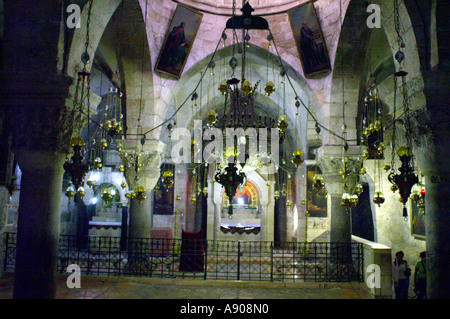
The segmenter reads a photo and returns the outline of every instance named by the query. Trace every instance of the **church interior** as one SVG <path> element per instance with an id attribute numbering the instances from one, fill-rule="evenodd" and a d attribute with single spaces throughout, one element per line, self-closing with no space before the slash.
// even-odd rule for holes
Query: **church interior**
<path id="1" fill-rule="evenodd" d="M 56 1 L 0 0 L 0 239 L 0 278 L 13 277 L 12 298 L 56 298 L 61 274 L 68 274 L 68 265 L 76 265 L 84 279 L 90 275 L 166 278 L 235 281 L 278 283 L 358 282 L 370 298 L 395 298 L 391 269 L 398 251 L 402 251 L 413 273 L 409 285 L 409 297 L 415 296 L 414 269 L 420 253 L 426 250 L 426 299 L 449 298 L 450 225 L 449 116 L 450 51 L 447 43 L 449 2 L 433 0 L 272 0 L 60 0 Z"/>

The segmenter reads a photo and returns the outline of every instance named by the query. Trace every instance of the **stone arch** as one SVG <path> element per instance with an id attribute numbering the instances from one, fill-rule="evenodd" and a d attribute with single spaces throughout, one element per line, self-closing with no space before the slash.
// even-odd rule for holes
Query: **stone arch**
<path id="1" fill-rule="evenodd" d="M 330 94 L 328 123 L 331 130 L 338 134 L 342 132 L 343 119 L 343 105 L 346 101 L 345 111 L 347 128 L 347 137 L 353 145 L 357 143 L 357 130 L 356 123 L 353 119 L 357 117 L 358 102 L 361 97 L 361 91 L 365 84 L 360 82 L 367 80 L 367 58 L 364 54 L 373 34 L 378 32 L 387 42 L 388 52 L 391 52 L 391 57 L 387 56 L 383 57 L 385 65 L 390 71 L 394 71 L 398 64 L 394 60 L 394 55 L 398 51 L 397 38 L 393 19 L 394 3 L 383 1 L 375 1 L 381 7 L 381 21 L 382 31 L 369 29 L 365 22 L 370 14 L 366 12 L 367 6 L 366 2 L 358 0 L 348 1 L 347 6 L 343 8 L 344 14 L 344 20 L 336 51 Z M 415 104 L 414 108 L 422 108 L 425 103 L 423 92 L 424 87 L 420 67 L 420 61 L 415 34 L 407 10 L 402 0 L 400 6 L 400 13 L 402 17 L 402 35 L 406 43 L 405 53 L 406 57 L 402 67 L 409 72 L 406 79 L 410 87 L 409 94 Z M 382 80 L 387 80 L 384 89 L 384 96 L 380 96 L 391 110 L 394 98 L 392 76 L 384 74 Z M 343 141 L 330 135 L 325 144 L 334 145 L 340 145 Z M 346 61 L 342 66 L 342 60 Z"/>
<path id="2" fill-rule="evenodd" d="M 122 0 L 109 0 L 107 1 L 93 1 L 92 5 L 90 22 L 90 31 L 89 36 L 90 40 L 90 44 L 88 48 L 88 52 L 92 61 L 104 31 L 109 21 L 118 7 Z M 81 69 L 82 64 L 81 61 L 81 56 L 84 51 L 85 47 L 86 34 L 87 26 L 86 22 L 88 17 L 88 6 L 84 6 L 80 16 L 81 28 L 75 29 L 68 58 L 67 67 L 67 71 L 68 75 L 75 79 L 77 76 L 77 70 Z M 90 70 L 92 63 L 86 66 Z"/>
<path id="3" fill-rule="evenodd" d="M 206 68 L 211 60 L 212 53 L 198 62 L 185 72 L 171 92 L 172 97 L 165 115 L 166 120 L 172 117 L 181 104 L 186 102 L 176 115 L 175 120 L 179 126 L 188 127 L 193 125 L 193 119 L 197 119 L 206 114 L 207 110 L 212 109 L 217 110 L 223 107 L 224 100 L 215 86 L 209 84 L 211 70 Z M 257 79 L 261 79 L 258 96 L 256 100 L 257 105 L 274 116 L 283 112 L 283 101 L 282 94 L 283 90 L 280 83 L 276 89 L 275 93 L 268 97 L 264 92 L 267 69 L 266 55 L 269 55 L 269 80 L 281 82 L 279 71 L 279 60 L 276 55 L 256 45 L 250 44 L 247 55 L 247 69 L 252 71 L 247 73 L 247 77 L 254 85 Z M 301 105 L 297 111 L 295 104 L 295 95 L 287 79 L 285 79 L 286 93 L 285 97 L 286 113 L 289 123 L 289 130 L 295 131 L 296 136 L 292 135 L 291 140 L 296 140 L 303 143 L 300 147 L 306 152 L 306 140 L 308 115 L 306 109 Z M 321 117 L 321 107 L 313 91 L 303 77 L 290 65 L 286 61 L 282 61 L 296 93 L 308 108 Z M 214 71 L 214 78 L 217 85 L 222 80 L 230 78 L 232 71 L 228 63 L 233 54 L 232 45 L 217 51 L 214 57 L 215 66 Z M 197 107 L 193 107 L 194 102 L 189 99 L 194 90 L 198 94 Z M 234 74 L 240 79 L 240 65 Z M 207 72 L 203 78 L 203 82 L 199 84 L 203 72 Z M 240 55 L 234 54 L 240 63 Z M 298 110 L 299 116 L 295 116 Z"/>
<path id="4" fill-rule="evenodd" d="M 360 0 L 352 0 L 343 10 L 345 14 L 342 28 L 337 45 L 330 91 L 329 117 L 330 129 L 337 133 L 342 133 L 343 101 L 347 102 L 345 110 L 347 129 L 347 137 L 350 145 L 359 144 L 357 130 L 358 105 L 363 95 L 369 72 L 369 64 L 376 73 L 379 96 L 386 107 L 384 117 L 392 116 L 394 99 L 397 103 L 397 117 L 402 114 L 402 99 L 399 93 L 394 97 L 394 87 L 393 74 L 398 68 L 398 64 L 395 60 L 395 55 L 398 50 L 397 35 L 394 24 L 394 10 L 393 1 L 374 1 L 381 7 L 381 29 L 375 30 L 369 29 L 366 23 L 370 13 L 366 12 L 367 2 Z M 402 207 L 398 199 L 398 194 L 394 194 L 389 188 L 390 184 L 387 180 L 386 173 L 381 171 L 381 183 L 377 178 L 384 161 L 376 160 L 369 160 L 364 162 L 368 174 L 361 179 L 369 184 L 374 232 L 374 239 L 390 245 L 396 242 L 392 230 L 394 218 L 402 230 L 398 233 L 408 233 L 408 225 L 401 220 L 401 213 Z M 406 57 L 402 65 L 403 69 L 409 73 L 405 78 L 407 84 L 409 101 L 411 110 L 423 108 L 426 103 L 423 91 L 424 85 L 416 39 L 409 15 L 403 1 L 400 1 L 399 13 L 401 18 L 401 34 L 406 44 L 404 51 Z M 385 202 L 381 209 L 372 204 L 373 190 L 382 192 L 385 198 Z M 388 130 L 384 133 L 386 144 L 385 156 L 390 159 L 391 149 L 389 136 L 393 130 Z M 324 144 L 337 147 L 342 145 L 342 141 L 331 136 L 326 139 Z M 401 138 L 404 134 L 397 131 L 396 144 L 402 144 Z M 379 51 L 370 46 L 378 41 L 380 45 Z M 392 217 L 387 215 L 389 211 L 400 212 Z M 386 124 L 392 123 L 392 117 L 387 120 Z M 341 88 L 344 80 L 344 90 Z M 345 95 L 343 100 L 343 90 Z M 412 240 L 408 243 L 413 244 Z"/>
<path id="5" fill-rule="evenodd" d="M 120 46 L 116 53 L 116 57 L 105 61 L 116 63 L 119 73 L 115 80 L 115 84 L 119 84 L 121 89 L 125 95 L 123 101 L 125 116 L 125 129 L 132 128 L 127 132 L 132 134 L 137 133 L 135 129 L 139 124 L 139 118 L 144 131 L 148 128 L 156 125 L 159 119 L 154 114 L 153 74 L 150 49 L 154 47 L 153 40 L 151 33 L 147 31 L 147 27 L 150 23 L 150 3 L 145 0 L 135 0 L 129 1 L 111 0 L 109 1 L 93 2 L 91 11 L 88 53 L 93 61 L 101 47 L 105 45 L 105 41 L 119 41 L 119 43 L 106 44 Z M 82 23 L 80 29 L 76 29 L 73 38 L 69 55 L 67 73 L 76 79 L 76 71 L 82 68 L 81 55 L 84 51 L 84 45 L 86 37 L 86 23 Z M 81 21 L 87 21 L 88 7 L 84 6 L 81 16 Z M 92 67 L 92 62 L 87 65 L 88 72 Z M 74 90 L 75 80 L 72 89 Z"/>

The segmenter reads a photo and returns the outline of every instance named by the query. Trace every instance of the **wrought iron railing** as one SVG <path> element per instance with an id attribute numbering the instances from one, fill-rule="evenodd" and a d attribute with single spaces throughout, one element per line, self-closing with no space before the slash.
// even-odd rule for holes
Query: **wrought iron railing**
<path id="1" fill-rule="evenodd" d="M 363 280 L 363 264 L 362 245 L 358 243 L 345 244 L 322 242 L 278 244 L 271 242 L 227 241 L 164 239 L 128 239 L 125 244 L 119 237 L 105 237 L 89 236 L 83 237 L 60 235 L 57 272 L 65 273 L 69 264 L 75 264 L 79 266 L 82 274 L 89 275 L 128 276 L 144 276 L 162 278 L 189 278 L 223 280 L 272 281 L 295 282 L 342 282 Z M 4 233 L 4 271 L 14 271 L 15 261 L 16 233 Z"/>

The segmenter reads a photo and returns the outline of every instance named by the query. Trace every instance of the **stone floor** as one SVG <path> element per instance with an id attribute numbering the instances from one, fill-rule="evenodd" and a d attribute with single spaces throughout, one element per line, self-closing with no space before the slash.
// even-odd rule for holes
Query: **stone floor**
<path id="1" fill-rule="evenodd" d="M 363 284 L 354 282 L 346 283 L 293 283 L 259 282 L 229 281 L 211 281 L 183 279 L 163 279 L 136 277 L 117 277 L 81 276 L 81 288 L 68 288 L 66 284 L 67 276 L 59 275 L 56 299 L 370 299 L 369 295 L 363 290 Z M 0 279 L 0 299 L 11 299 L 13 294 L 13 276 L 8 274 Z"/>

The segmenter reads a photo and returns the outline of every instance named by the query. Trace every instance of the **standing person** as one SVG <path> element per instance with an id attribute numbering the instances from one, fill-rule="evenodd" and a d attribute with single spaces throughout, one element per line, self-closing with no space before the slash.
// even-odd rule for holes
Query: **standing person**
<path id="1" fill-rule="evenodd" d="M 408 299 L 409 279 L 410 274 L 411 276 L 411 269 L 408 268 L 407 261 L 403 259 L 404 254 L 401 250 L 395 254 L 396 257 L 393 263 L 392 275 L 394 284 L 395 295 L 395 299 Z"/>
<path id="2" fill-rule="evenodd" d="M 416 292 L 418 300 L 419 299 L 425 299 L 426 297 L 426 252 L 424 251 L 419 254 L 419 256 L 421 260 L 417 262 L 415 266 L 414 281 L 414 292 Z"/>

